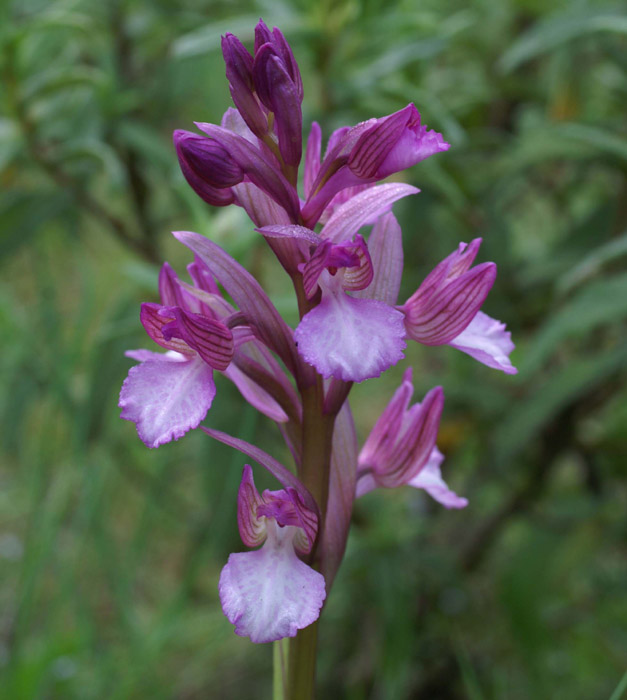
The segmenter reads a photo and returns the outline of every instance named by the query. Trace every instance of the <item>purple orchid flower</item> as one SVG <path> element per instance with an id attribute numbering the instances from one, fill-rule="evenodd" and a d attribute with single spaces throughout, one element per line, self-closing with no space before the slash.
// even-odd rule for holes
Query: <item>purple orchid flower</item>
<path id="1" fill-rule="evenodd" d="M 405 485 L 423 489 L 447 508 L 464 508 L 468 502 L 451 491 L 442 479 L 440 466 L 444 458 L 435 445 L 444 399 L 441 387 L 433 388 L 421 402 L 408 407 L 414 391 L 412 380 L 412 371 L 410 367 L 404 374 L 402 383 L 379 418 L 359 453 L 356 490 L 357 498 L 378 487 L 393 488 Z"/>
<path id="2" fill-rule="evenodd" d="M 122 418 L 135 422 L 141 439 L 149 447 L 156 447 L 179 438 L 203 420 L 213 401 L 216 392 L 213 371 L 219 370 L 236 385 L 246 400 L 261 412 L 277 422 L 287 421 L 288 417 L 277 401 L 244 370 L 253 362 L 257 365 L 257 379 L 261 375 L 280 377 L 280 385 L 285 386 L 281 369 L 246 326 L 228 327 L 238 320 L 236 312 L 220 295 L 214 280 L 202 261 L 197 260 L 187 268 L 196 286 L 183 286 L 170 266 L 165 262 L 160 273 L 159 284 L 163 304 L 146 303 L 141 306 L 140 320 L 149 336 L 168 351 L 164 354 L 145 350 L 128 351 L 126 355 L 141 362 L 130 370 L 121 390 L 119 403 Z"/>
<path id="3" fill-rule="evenodd" d="M 505 325 L 488 316 L 479 310 L 493 285 L 496 275 L 496 264 L 484 263 L 471 268 L 482 239 L 476 238 L 470 244 L 460 243 L 458 249 L 437 265 L 415 292 L 400 309 L 404 312 L 407 335 L 412 339 L 426 345 L 438 345 L 447 344 L 469 354 L 481 363 L 509 374 L 514 374 L 518 371 L 511 363 L 509 355 L 514 348 L 510 333 L 505 331 Z"/>
<path id="4" fill-rule="evenodd" d="M 414 105 L 409 103 L 403 110 L 379 119 L 372 119 L 352 127 L 344 127 L 334 132 L 330 138 L 324 160 L 320 163 L 320 145 L 319 128 L 317 124 L 313 127 L 308 146 L 308 185 L 306 189 L 307 199 L 302 212 L 303 220 L 311 227 L 319 220 L 325 208 L 340 191 L 348 187 L 358 187 L 381 180 L 390 175 L 412 166 L 434 154 L 448 150 L 449 144 L 444 141 L 442 135 L 421 124 L 421 117 Z"/>
<path id="5" fill-rule="evenodd" d="M 327 239 L 322 240 L 309 260 L 303 267 L 303 279 L 305 294 L 311 299 L 320 289 L 321 299 L 318 305 L 303 317 L 294 334 L 301 356 L 325 378 L 332 377 L 346 381 L 360 381 L 377 376 L 403 358 L 405 330 L 403 324 L 403 315 L 383 302 L 377 300 L 351 297 L 347 292 L 363 290 L 369 286 L 373 278 L 372 264 L 364 238 L 357 235 L 354 241 L 333 244 Z"/>
<path id="6" fill-rule="evenodd" d="M 317 519 L 315 514 L 305 506 L 296 490 L 290 487 L 277 491 L 264 491 L 261 496 L 255 487 L 251 467 L 246 464 L 238 494 L 238 522 L 241 539 L 249 547 L 263 546 L 256 551 L 231 554 L 220 576 L 219 589 L 223 610 L 238 635 L 250 637 L 251 641 L 259 643 L 295 636 L 297 631 L 312 624 L 318 617 L 326 595 L 324 577 L 299 559 L 299 555 L 306 555 L 311 551 L 317 532 Z"/>

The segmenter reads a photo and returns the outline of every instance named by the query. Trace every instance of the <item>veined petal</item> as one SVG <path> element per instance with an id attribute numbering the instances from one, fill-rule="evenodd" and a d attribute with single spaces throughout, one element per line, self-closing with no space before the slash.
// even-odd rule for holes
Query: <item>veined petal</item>
<path id="1" fill-rule="evenodd" d="M 286 490 L 292 489 L 299 494 L 301 503 L 315 516 L 315 524 L 312 518 L 303 518 L 303 527 L 307 532 L 307 538 L 311 543 L 315 540 L 319 518 L 319 511 L 316 501 L 301 481 L 287 468 L 257 446 L 219 431 L 203 427 L 204 432 L 215 439 L 238 450 L 253 459 L 269 471 L 283 485 Z"/>
<path id="2" fill-rule="evenodd" d="M 403 417 L 413 394 L 412 368 L 408 368 L 404 373 L 402 382 L 376 422 L 366 440 L 359 454 L 358 462 L 360 467 L 376 469 L 380 465 L 385 464 L 400 432 L 403 422 Z"/>
<path id="3" fill-rule="evenodd" d="M 233 357 L 234 349 L 233 334 L 224 324 L 216 320 L 194 313 L 189 313 L 175 306 L 174 311 L 176 322 L 165 326 L 162 331 L 164 337 L 168 342 L 175 338 L 183 339 L 187 345 L 198 353 L 203 360 L 213 368 L 222 371 L 228 367 Z"/>
<path id="4" fill-rule="evenodd" d="M 450 341 L 449 345 L 468 354 L 480 362 L 492 368 L 501 370 L 507 374 L 516 374 L 518 370 L 511 363 L 509 356 L 515 347 L 511 339 L 511 333 L 505 330 L 506 325 L 484 313 L 479 311 L 468 326 L 458 335 Z"/>
<path id="5" fill-rule="evenodd" d="M 285 422 L 289 420 L 288 416 L 275 400 L 272 396 L 251 379 L 232 362 L 223 374 L 234 383 L 246 401 L 263 414 L 277 422 Z"/>
<path id="6" fill-rule="evenodd" d="M 179 438 L 189 430 L 197 427 L 204 418 L 212 403 L 216 391 L 213 379 L 213 371 L 200 357 L 195 356 L 185 361 L 173 361 L 171 357 L 160 360 L 151 359 L 131 368 L 121 390 L 119 404 L 122 418 L 136 423 L 137 431 L 143 442 L 151 448 Z"/>
<path id="7" fill-rule="evenodd" d="M 355 297 L 376 299 L 392 305 L 397 303 L 403 269 L 403 254 L 401 229 L 394 215 L 390 212 L 378 218 L 368 239 L 368 250 L 371 258 L 373 270 L 373 280 L 366 288 L 356 292 Z"/>
<path id="8" fill-rule="evenodd" d="M 441 464 L 444 459 L 444 455 L 435 446 L 427 463 L 423 468 L 413 479 L 408 482 L 409 486 L 425 490 L 430 496 L 439 502 L 445 507 L 449 509 L 453 508 L 457 509 L 466 507 L 469 504 L 467 499 L 459 496 L 448 487 L 441 475 Z"/>
<path id="9" fill-rule="evenodd" d="M 297 528 L 290 526 L 281 528 L 271 519 L 266 524 L 268 536 L 262 548 L 256 551 L 231 554 L 220 576 L 219 591 L 224 614 L 235 627 L 236 634 L 249 637 L 256 644 L 295 636 L 298 630 L 307 627 L 317 619 L 326 596 L 324 577 L 301 561 L 295 553 L 293 541 Z"/>
<path id="10" fill-rule="evenodd" d="M 258 508 L 264 502 L 255 485 L 251 466 L 247 464 L 244 467 L 242 477 L 238 491 L 237 506 L 238 527 L 242 541 L 249 547 L 259 546 L 266 539 L 266 521 L 264 517 L 258 514 Z"/>
<path id="11" fill-rule="evenodd" d="M 294 334 L 300 355 L 325 378 L 332 377 L 346 381 L 360 381 L 377 376 L 404 357 L 403 351 L 406 346 L 402 314 L 384 303 L 375 300 L 352 298 L 339 288 L 323 292 L 320 304 L 304 316 Z"/>
<path id="12" fill-rule="evenodd" d="M 189 356 L 194 355 L 194 352 L 185 341 L 181 338 L 171 336 L 167 337 L 164 334 L 164 329 L 171 325 L 175 320 L 175 312 L 178 307 L 167 307 L 153 303 L 142 303 L 140 310 L 140 320 L 147 333 L 156 343 L 165 348 Z"/>
<path id="13" fill-rule="evenodd" d="M 369 188 L 357 194 L 335 210 L 321 231 L 320 236 L 336 243 L 351 238 L 363 226 L 389 210 L 393 203 L 406 196 L 419 193 L 419 189 L 404 183 L 387 183 Z"/>
<path id="14" fill-rule="evenodd" d="M 320 167 L 321 145 L 321 130 L 318 122 L 313 122 L 311 128 L 308 139 L 306 149 L 304 171 L 304 191 L 306 198 L 310 195 L 312 187 Z"/>
<path id="15" fill-rule="evenodd" d="M 283 361 L 290 371 L 297 373 L 298 359 L 295 355 L 291 331 L 259 284 L 250 273 L 216 244 L 200 235 L 192 232 L 174 232 L 175 237 L 197 254 L 228 292 L 242 312 L 246 314 L 250 322 L 258 330 L 259 336 Z"/>
<path id="16" fill-rule="evenodd" d="M 405 323 L 409 337 L 418 342 L 428 345 L 441 345 L 449 342 L 461 333 L 469 324 L 483 303 L 494 282 L 496 275 L 496 265 L 492 263 L 484 263 L 469 270 L 435 292 L 425 304 L 419 303 L 414 296 L 402 307 L 406 314 Z"/>

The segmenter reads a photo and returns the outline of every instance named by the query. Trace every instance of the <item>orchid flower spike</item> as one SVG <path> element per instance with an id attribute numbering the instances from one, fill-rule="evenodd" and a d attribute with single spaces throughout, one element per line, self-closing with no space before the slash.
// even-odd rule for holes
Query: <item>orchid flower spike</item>
<path id="1" fill-rule="evenodd" d="M 436 500 L 448 508 L 461 508 L 467 506 L 467 500 L 458 496 L 447 487 L 441 476 L 440 465 L 444 458 L 435 445 L 444 399 L 441 387 L 434 388 L 425 397 L 422 403 L 417 403 L 409 408 L 409 403 L 413 394 L 412 371 L 410 367 L 405 372 L 402 383 L 377 421 L 363 446 L 358 458 L 356 497 L 360 497 L 377 487 L 392 488 L 407 485 L 425 490 Z"/>
<path id="2" fill-rule="evenodd" d="M 318 525 L 316 515 L 304 505 L 295 489 L 264 491 L 261 496 L 255 487 L 251 466 L 245 465 L 238 495 L 238 522 L 241 539 L 249 548 L 264 544 L 259 550 L 231 554 L 220 576 L 219 591 L 224 614 L 235 627 L 235 632 L 257 643 L 274 641 L 292 636 L 318 619 L 326 594 L 324 577 L 301 560 L 298 555 L 305 555 L 310 552 L 316 537 Z"/>

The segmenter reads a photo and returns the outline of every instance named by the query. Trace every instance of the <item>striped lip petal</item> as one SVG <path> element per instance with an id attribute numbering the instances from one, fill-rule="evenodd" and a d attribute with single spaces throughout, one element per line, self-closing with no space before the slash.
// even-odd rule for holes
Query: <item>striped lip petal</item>
<path id="1" fill-rule="evenodd" d="M 262 341 L 281 358 L 291 372 L 295 374 L 299 371 L 299 362 L 294 345 L 291 330 L 280 315 L 265 292 L 249 272 L 216 244 L 198 234 L 190 232 L 174 232 L 175 237 L 196 253 L 226 290 L 242 312 L 246 314 L 251 324 L 255 326 Z"/>
<path id="2" fill-rule="evenodd" d="M 266 530 L 264 514 L 259 514 L 258 509 L 264 502 L 255 485 L 251 466 L 246 464 L 243 469 L 243 473 L 238 492 L 237 507 L 238 527 L 242 541 L 249 547 L 256 547 L 262 544 L 266 537 Z"/>
<path id="3" fill-rule="evenodd" d="M 299 493 L 302 503 L 316 516 L 316 527 L 319 520 L 319 511 L 315 499 L 301 481 L 287 468 L 258 447 L 238 438 L 233 437 L 223 432 L 203 427 L 204 432 L 215 439 L 240 451 L 257 462 L 273 475 L 283 486 L 286 490 L 292 488 Z"/>

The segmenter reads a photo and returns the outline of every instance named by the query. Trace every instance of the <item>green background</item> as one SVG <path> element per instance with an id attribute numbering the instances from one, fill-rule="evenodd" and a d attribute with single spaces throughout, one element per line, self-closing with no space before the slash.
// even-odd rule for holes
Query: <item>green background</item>
<path id="1" fill-rule="evenodd" d="M 380 379 L 357 386 L 353 393 L 359 435 L 363 439 L 410 363 L 414 366 L 417 398 L 439 383 L 447 396 L 438 445 L 446 455 L 444 478 L 471 502 L 467 509 L 450 513 L 412 489 L 371 493 L 357 503 L 346 557 L 321 621 L 319 666 L 320 696 L 352 699 L 618 699 L 627 663 L 627 337 L 627 18 L 619 3 L 547 0 L 344 0 L 320 2 L 150 0 L 19 0 L 0 8 L 0 336 L 0 695 L 1 699 L 267 698 L 270 691 L 272 649 L 235 636 L 219 605 L 216 580 L 230 552 L 240 550 L 234 499 L 244 458 L 197 432 L 157 450 L 147 450 L 116 408 L 118 391 L 131 363 L 122 352 L 150 344 L 138 321 L 139 302 L 157 300 L 157 266 L 166 258 L 182 273 L 190 255 L 168 233 L 174 229 L 198 230 L 220 243 L 261 280 L 289 321 L 296 313 L 287 280 L 240 209 L 211 209 L 192 192 L 181 177 L 170 136 L 174 128 L 193 129 L 193 121 L 217 121 L 230 102 L 219 45 L 220 34 L 230 30 L 249 43 L 258 17 L 283 29 L 300 63 L 305 85 L 304 121 L 319 120 L 326 139 L 333 128 L 392 112 L 414 100 L 428 126 L 442 132 L 452 148 L 400 175 L 423 191 L 394 207 L 404 231 L 406 265 L 401 300 L 414 291 L 427 272 L 462 240 L 483 236 L 479 261 L 495 260 L 500 271 L 484 310 L 507 323 L 516 343 L 517 377 L 506 377 L 449 348 L 410 347 L 406 359 Z M 253 442 L 287 461 L 277 430 L 245 404 L 232 385 L 218 378 L 218 397 L 205 423 Z"/>

